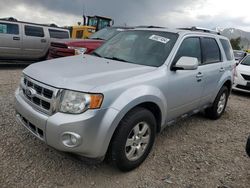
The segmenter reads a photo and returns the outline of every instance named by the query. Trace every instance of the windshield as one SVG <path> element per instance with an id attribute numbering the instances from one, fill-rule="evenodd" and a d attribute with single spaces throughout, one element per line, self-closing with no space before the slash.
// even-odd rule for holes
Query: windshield
<path id="1" fill-rule="evenodd" d="M 244 65 L 250 66 L 250 55 L 246 56 L 242 61 L 241 64 Z"/>
<path id="2" fill-rule="evenodd" d="M 158 67 L 162 65 L 165 61 L 169 55 L 179 35 L 175 33 L 164 32 L 158 31 L 147 31 L 133 30 L 121 32 L 112 38 L 99 48 L 95 50 L 96 51 L 92 54 L 97 56 L 120 61 L 136 64 Z"/>
<path id="3" fill-rule="evenodd" d="M 105 28 L 93 34 L 88 38 L 93 39 L 107 40 L 111 38 L 118 33 L 122 31 L 123 31 L 123 29 L 111 28 Z"/>

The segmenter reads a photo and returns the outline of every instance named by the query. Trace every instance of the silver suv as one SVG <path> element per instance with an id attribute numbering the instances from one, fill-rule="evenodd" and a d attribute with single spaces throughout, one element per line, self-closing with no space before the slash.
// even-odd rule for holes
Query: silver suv
<path id="1" fill-rule="evenodd" d="M 23 59 L 30 60 L 45 59 L 48 54 L 49 47 L 51 41 L 61 39 L 65 39 L 69 38 L 69 30 L 57 27 L 50 27 L 47 25 L 37 24 L 25 22 L 18 21 L 13 18 L 4 18 L 0 20 L 0 59 L 19 59 L 17 60 Z"/>
<path id="2" fill-rule="evenodd" d="M 39 139 L 58 150 L 75 153 L 86 157 L 104 159 L 104 155 L 120 169 L 124 171 L 132 170 L 141 164 L 147 157 L 153 145 L 156 134 L 177 120 L 202 111 L 209 117 L 217 120 L 224 112 L 231 89 L 233 80 L 233 71 L 235 67 L 233 52 L 227 38 L 207 31 L 182 29 L 171 30 L 167 29 L 134 29 L 120 33 L 89 55 L 81 55 L 51 60 L 30 65 L 23 72 L 20 85 L 15 94 L 15 104 L 17 120 Z"/>

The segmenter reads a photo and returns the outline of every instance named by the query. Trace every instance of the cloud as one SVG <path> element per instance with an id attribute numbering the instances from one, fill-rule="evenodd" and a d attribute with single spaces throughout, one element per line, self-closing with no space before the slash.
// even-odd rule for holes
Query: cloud
<path id="1" fill-rule="evenodd" d="M 235 27 L 250 30 L 250 19 L 248 16 L 248 9 L 250 2 L 246 0 L 238 0 L 237 3 L 226 0 L 167 0 L 129 0 L 125 1 L 121 0 L 42 0 L 1 0 L 0 5 L 0 17 L 15 17 L 19 20 L 43 23 L 55 23 L 62 26 L 75 24 L 79 21 L 82 21 L 83 9 L 86 15 L 101 15 L 110 17 L 114 19 L 116 25 L 124 25 L 125 23 L 128 25 L 154 25 L 170 27 L 199 26 L 211 28 L 218 27 Z"/>

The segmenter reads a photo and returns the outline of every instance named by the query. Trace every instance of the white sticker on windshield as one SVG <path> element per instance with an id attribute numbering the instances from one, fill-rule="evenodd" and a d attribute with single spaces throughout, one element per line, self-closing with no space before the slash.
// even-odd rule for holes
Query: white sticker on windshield
<path id="1" fill-rule="evenodd" d="M 168 42 L 169 42 L 170 39 L 160 36 L 156 35 L 151 35 L 149 38 L 149 39 L 160 42 L 166 44 Z"/>

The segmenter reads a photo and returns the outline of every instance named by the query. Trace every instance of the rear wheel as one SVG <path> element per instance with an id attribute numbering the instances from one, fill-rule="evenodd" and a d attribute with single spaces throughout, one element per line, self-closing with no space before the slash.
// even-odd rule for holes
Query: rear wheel
<path id="1" fill-rule="evenodd" d="M 212 119 L 216 119 L 220 118 L 223 113 L 225 110 L 227 104 L 229 93 L 228 88 L 225 86 L 223 86 L 220 90 L 216 97 L 214 102 L 212 106 L 206 109 L 205 112 L 208 117 Z"/>
<path id="2" fill-rule="evenodd" d="M 147 157 L 153 145 L 155 139 L 156 125 L 156 121 L 154 116 L 149 110 L 139 107 L 137 107 L 128 113 L 121 121 L 113 137 L 110 149 L 110 159 L 120 170 L 124 171 L 128 171 L 133 169 L 139 166 Z"/>
<path id="3" fill-rule="evenodd" d="M 246 152 L 250 158 L 250 136 L 249 136 L 247 141 L 246 148 Z"/>

